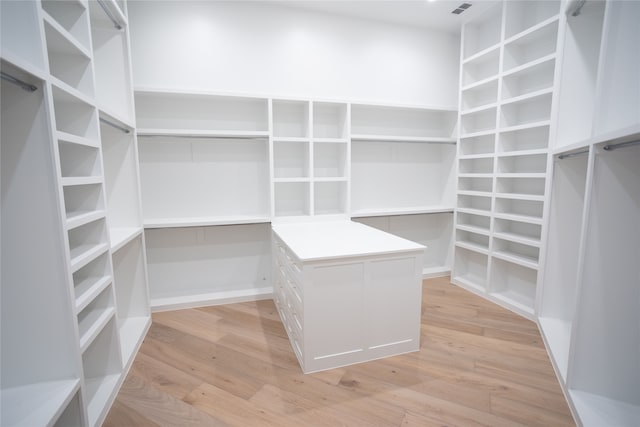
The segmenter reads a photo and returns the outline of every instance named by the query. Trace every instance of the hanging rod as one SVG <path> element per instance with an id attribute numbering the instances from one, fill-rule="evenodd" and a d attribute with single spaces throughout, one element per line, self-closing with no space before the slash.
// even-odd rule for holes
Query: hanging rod
<path id="1" fill-rule="evenodd" d="M 579 16 L 581 12 L 582 7 L 586 4 L 586 0 L 571 0 L 566 10 L 568 15 L 569 14 L 574 17 Z"/>
<path id="2" fill-rule="evenodd" d="M 586 149 L 584 150 L 572 153 L 564 154 L 559 155 L 558 158 L 559 159 L 561 160 L 567 158 L 578 156 L 580 155 L 589 153 L 589 149 Z"/>
<path id="3" fill-rule="evenodd" d="M 138 134 L 138 137 L 151 138 L 179 138 L 202 139 L 216 139 L 227 140 L 231 139 L 252 140 L 265 140 L 269 137 L 265 136 L 253 136 L 231 135 L 191 135 L 185 134 L 181 135 L 179 134 L 175 135 L 157 134 Z"/>
<path id="4" fill-rule="evenodd" d="M 130 133 L 130 130 L 115 123 L 103 118 L 98 119 L 103 123 L 108 125 L 125 133 L 128 134 Z"/>
<path id="5" fill-rule="evenodd" d="M 104 0 L 97 0 L 97 2 L 101 7 L 107 16 L 112 22 L 115 28 L 119 30 L 123 28 L 119 21 L 115 18 L 107 6 Z"/>
<path id="6" fill-rule="evenodd" d="M 24 90 L 26 91 L 33 92 L 37 90 L 36 86 L 19 79 L 3 71 L 0 74 L 1 78 L 20 87 Z"/>
<path id="7" fill-rule="evenodd" d="M 616 144 L 608 145 L 604 146 L 603 149 L 607 151 L 612 151 L 616 149 L 625 147 L 638 144 L 640 143 L 640 140 L 635 140 L 633 141 L 625 142 Z"/>

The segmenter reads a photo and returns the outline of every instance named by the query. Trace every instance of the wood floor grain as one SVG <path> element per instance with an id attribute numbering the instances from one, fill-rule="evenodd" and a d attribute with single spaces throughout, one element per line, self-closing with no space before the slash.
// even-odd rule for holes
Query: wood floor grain
<path id="1" fill-rule="evenodd" d="M 436 426 L 575 426 L 535 324 L 449 283 L 448 277 L 423 281 L 421 351 L 413 353 L 307 375 L 302 374 L 272 300 L 160 313 L 153 314 L 153 324 L 104 424 L 109 427 L 146 426 Z"/>

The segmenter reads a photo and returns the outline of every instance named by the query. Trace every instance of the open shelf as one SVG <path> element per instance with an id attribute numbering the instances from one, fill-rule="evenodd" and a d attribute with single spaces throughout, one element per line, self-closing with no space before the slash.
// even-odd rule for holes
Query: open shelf
<path id="1" fill-rule="evenodd" d="M 73 273 L 73 279 L 75 299 L 75 311 L 78 312 L 82 310 L 102 292 L 111 282 L 111 266 L 108 254 L 104 253 L 77 271 Z"/>
<path id="2" fill-rule="evenodd" d="M 53 76 L 86 95 L 91 97 L 94 93 L 94 85 L 90 51 L 80 43 L 58 23 L 47 14 L 45 12 L 44 17 L 44 26 L 50 72 Z"/>
<path id="3" fill-rule="evenodd" d="M 482 84 L 476 85 L 467 89 L 463 88 L 462 91 L 461 103 L 462 111 L 489 105 L 497 102 L 498 86 L 498 79 L 496 78 L 488 81 Z"/>
<path id="4" fill-rule="evenodd" d="M 269 216 L 253 216 L 247 215 L 245 216 L 237 215 L 235 216 L 188 217 L 161 218 L 145 219 L 144 224 L 145 229 L 161 228 L 194 227 L 224 225 L 253 224 L 264 223 L 270 222 Z"/>
<path id="5" fill-rule="evenodd" d="M 278 217 L 287 216 L 307 216 L 311 214 L 310 197 L 310 184 L 307 182 L 276 182 L 274 185 L 274 216 Z"/>
<path id="6" fill-rule="evenodd" d="M 491 134 L 468 138 L 461 137 L 459 141 L 459 151 L 458 153 L 459 157 L 464 156 L 493 155 L 495 148 L 495 134 L 491 133 Z"/>
<path id="7" fill-rule="evenodd" d="M 81 351 L 84 352 L 103 329 L 108 322 L 112 319 L 115 313 L 112 288 L 108 286 L 77 314 L 78 320 L 79 339 Z"/>
<path id="8" fill-rule="evenodd" d="M 512 219 L 500 218 L 496 218 L 494 221 L 494 236 L 500 238 L 500 239 L 535 247 L 541 247 L 541 225 L 528 222 L 523 222 Z"/>
<path id="9" fill-rule="evenodd" d="M 524 0 L 515 2 L 506 3 L 506 15 L 505 20 L 506 24 L 505 35 L 505 39 L 509 39 L 538 25 L 559 14 L 561 2 L 559 0 L 541 1 Z"/>
<path id="10" fill-rule="evenodd" d="M 320 102 L 313 102 L 312 106 L 313 110 L 313 138 L 326 138 L 345 139 L 348 133 L 347 110 L 347 104 Z"/>
<path id="11" fill-rule="evenodd" d="M 452 272 L 452 281 L 465 287 L 474 289 L 481 292 L 485 291 L 487 283 L 488 259 L 488 255 L 477 252 L 456 244 L 454 268 Z"/>
<path id="12" fill-rule="evenodd" d="M 314 182 L 314 215 L 347 214 L 347 182 Z"/>
<path id="13" fill-rule="evenodd" d="M 485 158 L 473 159 L 460 159 L 458 162 L 458 170 L 459 174 L 492 174 L 493 172 L 494 159 L 489 157 Z"/>
<path id="14" fill-rule="evenodd" d="M 210 131 L 236 131 L 240 132 L 255 131 L 269 131 L 267 99 L 223 96 L 180 92 L 165 92 L 146 90 L 136 90 L 135 97 L 136 122 L 139 128 L 158 129 L 165 129 L 177 131 L 191 130 Z"/>
<path id="15" fill-rule="evenodd" d="M 458 178 L 458 188 L 459 192 L 466 191 L 486 193 L 490 195 L 493 190 L 493 178 L 486 177 L 482 178 Z"/>
<path id="16" fill-rule="evenodd" d="M 3 60 L 7 60 L 19 67 L 37 73 L 44 78 L 45 63 L 42 34 L 39 9 L 40 5 L 35 2 L 13 1 L 2 1 L 0 5 L 0 36 L 2 56 Z"/>
<path id="17" fill-rule="evenodd" d="M 448 145 L 387 142 L 369 142 L 353 141 L 351 145 L 351 208 L 353 212 L 366 212 L 380 210 L 412 209 L 417 206 L 453 206 L 453 198 L 455 147 Z"/>
<path id="18" fill-rule="evenodd" d="M 113 254 L 113 264 L 115 292 L 122 358 L 125 363 L 132 360 L 138 347 L 141 343 L 147 328 L 151 322 L 149 307 L 149 302 L 146 277 L 146 264 L 142 236 L 138 236 Z"/>
<path id="19" fill-rule="evenodd" d="M 501 38 L 501 25 L 503 10 L 501 4 L 495 6 L 473 21 L 465 24 L 463 27 L 464 36 L 463 41 L 463 58 L 467 60 L 491 47 L 498 44 Z"/>
<path id="20" fill-rule="evenodd" d="M 351 217 L 355 218 L 360 217 L 395 216 L 402 215 L 435 214 L 436 213 L 452 213 L 454 209 L 453 206 L 413 206 L 415 207 L 380 209 L 374 209 L 352 210 L 351 213 Z"/>
<path id="21" fill-rule="evenodd" d="M 588 221 L 583 245 L 584 251 L 579 277 L 581 281 L 578 307 L 575 315 L 571 356 L 571 368 L 567 385 L 573 397 L 575 391 L 582 392 L 586 400 L 576 403 L 581 421 L 587 426 L 605 418 L 608 424 L 618 416 L 623 420 L 633 413 L 636 417 L 629 425 L 635 424 L 640 404 L 640 394 L 637 386 L 640 381 L 637 352 L 640 347 L 640 322 L 638 277 L 640 270 L 637 255 L 640 251 L 640 230 L 638 223 L 640 207 L 640 145 L 636 145 L 605 152 L 601 146 L 594 147 L 592 186 L 587 208 Z M 610 413 L 611 409 L 619 409 L 621 413 Z"/>
<path id="22" fill-rule="evenodd" d="M 524 200 L 519 199 L 505 198 L 502 196 L 496 196 L 494 214 L 495 218 L 503 218 L 524 221 L 522 222 L 527 222 L 540 224 L 542 221 L 543 210 L 544 206 L 542 201 Z"/>
<path id="23" fill-rule="evenodd" d="M 108 239 L 106 231 L 105 219 L 100 219 L 73 229 L 68 232 L 69 238 L 69 245 L 72 271 L 76 271 L 80 268 L 87 264 L 109 249 Z"/>
<path id="24" fill-rule="evenodd" d="M 351 109 L 351 130 L 352 138 L 356 139 L 356 135 L 363 135 L 383 137 L 453 138 L 456 119 L 456 110 L 438 109 L 391 107 L 357 104 L 352 104 Z"/>
<path id="25" fill-rule="evenodd" d="M 493 246 L 492 255 L 494 258 L 498 258 L 504 261 L 534 270 L 538 269 L 539 252 L 539 248 L 505 239 L 499 238 L 496 235 L 493 239 Z"/>
<path id="26" fill-rule="evenodd" d="M 549 90 L 545 90 L 533 97 L 525 97 L 514 102 L 502 105 L 501 114 L 500 127 L 503 128 L 526 125 L 550 120 L 551 114 L 551 104 L 552 94 Z"/>
<path id="27" fill-rule="evenodd" d="M 67 228 L 70 229 L 83 225 L 97 218 L 104 216 L 104 201 L 102 189 L 102 182 L 83 185 L 65 186 L 63 189 Z"/>
<path id="28" fill-rule="evenodd" d="M 54 178 L 57 174 L 52 159 L 57 148 L 53 145 L 43 82 L 3 62 L 1 70 L 38 87 L 36 92 L 28 92 L 4 80 L 0 84 L 1 130 L 0 159 L 2 213 L 0 217 L 1 224 L 0 279 L 1 294 L 0 305 L 0 345 L 2 349 L 2 361 L 0 373 L 2 380 L 0 425 L 52 425 L 78 386 L 79 367 L 74 349 L 76 345 L 73 311 L 69 298 L 68 270 L 64 256 L 63 219 L 59 204 L 59 189 Z M 5 12 L 25 7 L 33 4 L 10 5 L 0 1 L 2 9 L 2 33 L 4 38 Z"/>
<path id="29" fill-rule="evenodd" d="M 513 307 L 521 311 L 530 317 L 533 316 L 536 291 L 537 270 L 529 268 L 509 262 L 503 259 L 495 259 L 495 253 L 492 260 L 491 273 L 491 285 L 490 292 L 493 297 L 508 304 Z"/>
<path id="30" fill-rule="evenodd" d="M 492 196 L 473 196 L 469 195 L 459 194 L 458 199 L 457 209 L 459 210 L 464 209 L 478 211 L 490 216 L 492 207 Z"/>
<path id="31" fill-rule="evenodd" d="M 495 106 L 490 108 L 461 116 L 461 133 L 464 135 L 473 134 L 479 132 L 496 130 L 496 119 L 497 109 Z"/>
<path id="32" fill-rule="evenodd" d="M 508 131 L 502 130 L 498 137 L 498 153 L 512 153 L 520 151 L 539 150 L 548 148 L 549 134 L 549 122 L 544 122 L 537 126 L 527 127 L 523 129 L 517 129 Z"/>
<path id="33" fill-rule="evenodd" d="M 484 234 L 488 236 L 490 231 L 490 217 L 483 215 L 477 215 L 458 211 L 457 215 L 456 228 L 460 230 L 464 230 L 471 231 L 478 234 Z"/>
<path id="34" fill-rule="evenodd" d="M 533 94 L 542 90 L 552 90 L 554 85 L 555 58 L 551 58 L 547 60 L 520 71 L 509 74 L 503 78 L 502 93 L 502 101 Z"/>
<path id="35" fill-rule="evenodd" d="M 63 380 L 42 382 L 15 387 L 2 389 L 2 425 L 7 426 L 20 425 L 24 426 L 47 425 L 52 425 L 62 413 L 66 405 L 79 388 L 80 379 Z"/>
<path id="36" fill-rule="evenodd" d="M 500 50 L 498 45 L 494 48 L 484 53 L 480 56 L 476 56 L 473 60 L 464 62 L 462 66 L 462 90 L 467 91 L 471 89 L 489 84 L 498 78 L 500 61 Z"/>
<path id="37" fill-rule="evenodd" d="M 160 141 L 144 139 L 139 141 L 139 153 L 142 203 L 145 225 L 153 221 L 164 223 L 166 218 L 178 218 L 185 221 L 216 217 L 267 217 L 269 210 L 269 189 L 268 145 L 265 141 L 247 140 L 219 140 L 171 138 L 164 138 Z"/>
<path id="38" fill-rule="evenodd" d="M 82 138 L 98 141 L 98 119 L 96 109 L 82 99 L 58 86 L 52 86 L 52 92 L 55 116 L 56 130 L 63 132 Z"/>
<path id="39" fill-rule="evenodd" d="M 546 173 L 547 161 L 547 153 L 533 154 L 519 154 L 511 153 L 514 155 L 502 156 L 498 157 L 497 162 L 497 174 L 525 174 Z"/>
<path id="40" fill-rule="evenodd" d="M 102 177 L 102 167 L 100 159 L 100 150 L 96 147 L 92 147 L 60 140 L 58 144 L 60 162 L 61 178 L 88 177 Z"/>
<path id="41" fill-rule="evenodd" d="M 305 138 L 310 136 L 309 111 L 309 101 L 272 100 L 273 129 L 273 134 L 274 138 L 287 137 L 301 137 Z"/>
<path id="42" fill-rule="evenodd" d="M 309 168 L 310 161 L 309 142 L 289 142 L 273 141 L 273 168 L 274 178 L 303 178 L 311 176 Z"/>
<path id="43" fill-rule="evenodd" d="M 483 254 L 488 254 L 490 237 L 487 232 L 483 230 L 478 230 L 481 232 L 470 231 L 475 229 L 468 227 L 466 229 L 462 229 L 457 226 L 456 229 L 456 246 L 464 248 L 468 250 Z M 460 227 L 465 228 L 465 225 Z"/>
<path id="44" fill-rule="evenodd" d="M 519 177 L 516 176 L 512 177 L 498 177 L 496 180 L 496 193 L 503 195 L 504 194 L 508 194 L 543 197 L 545 190 L 545 181 L 544 177 Z"/>
<path id="45" fill-rule="evenodd" d="M 222 298 L 247 296 L 254 294 L 263 288 L 270 288 L 271 278 L 271 228 L 269 224 L 253 224 L 216 227 L 179 228 L 148 230 L 145 235 L 152 309 L 162 308 L 210 305 L 226 301 L 211 301 L 217 297 Z"/>
<path id="46" fill-rule="evenodd" d="M 555 53 L 556 49 L 558 30 L 558 18 L 556 17 L 544 21 L 538 25 L 505 42 L 503 62 L 503 70 L 507 72 L 513 69 L 544 57 L 551 54 Z"/>
<path id="47" fill-rule="evenodd" d="M 134 113 L 133 108 L 131 69 L 129 50 L 128 29 L 116 30 L 112 21 L 108 19 L 100 4 L 95 1 L 90 1 L 89 6 L 94 67 L 96 83 L 96 101 L 100 109 L 111 112 L 115 112 L 129 123 L 133 122 Z M 117 19 L 123 23 L 127 22 L 123 15 Z M 119 9 L 113 1 L 111 10 Z"/>
<path id="48" fill-rule="evenodd" d="M 119 380 L 122 373 L 122 363 L 115 316 L 111 318 L 91 344 L 82 354 L 84 377 L 84 397 L 89 419 L 89 425 L 98 425 L 106 415 L 111 403 L 115 397 Z"/>
<path id="49" fill-rule="evenodd" d="M 77 42 L 88 52 L 89 46 L 89 26 L 86 9 L 80 2 L 76 1 L 45 0 L 41 2 L 43 10 Z"/>
<path id="50" fill-rule="evenodd" d="M 347 144 L 326 143 L 318 142 L 314 142 L 314 153 L 313 158 L 314 170 L 313 174 L 315 178 L 346 178 L 348 167 L 347 159 L 348 160 Z"/>

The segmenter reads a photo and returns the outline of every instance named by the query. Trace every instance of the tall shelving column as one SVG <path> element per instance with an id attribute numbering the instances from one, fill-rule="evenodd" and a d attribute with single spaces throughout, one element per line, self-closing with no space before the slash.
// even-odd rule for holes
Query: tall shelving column
<path id="1" fill-rule="evenodd" d="M 533 320 L 536 307 L 546 196 L 548 187 L 547 174 L 547 158 L 555 84 L 555 67 L 559 28 L 559 2 L 503 2 L 477 20 L 465 25 L 463 30 L 460 108 L 460 139 L 458 157 L 458 206 L 456 216 L 456 253 L 452 281 L 523 315 Z"/>
<path id="2" fill-rule="evenodd" d="M 269 107 L 268 98 L 192 92 L 159 88 L 136 88 L 135 102 L 146 247 L 152 310 L 163 310 L 267 298 L 271 295 L 270 276 L 270 260 Z"/>
<path id="3" fill-rule="evenodd" d="M 640 351 L 640 290 L 637 279 L 640 232 L 638 221 L 640 201 L 640 78 L 640 53 L 638 49 L 640 6 L 637 2 L 586 2 L 577 14 L 567 10 L 565 43 L 563 48 L 557 131 L 554 135 L 553 179 L 544 277 L 539 314 L 539 325 L 552 362 L 578 423 L 585 426 L 617 425 L 635 427 L 640 419 L 639 369 Z"/>
<path id="4" fill-rule="evenodd" d="M 101 5 L 97 2 L 89 2 L 93 57 L 96 83 L 96 103 L 99 110 L 101 144 L 105 182 L 107 220 L 110 239 L 119 335 L 125 374 L 127 372 L 151 323 L 149 304 L 146 253 L 143 231 L 137 148 L 135 126 L 130 48 L 126 3 L 120 8 L 116 2 L 106 2 Z M 106 14 L 102 7 L 108 7 L 110 14 Z"/>

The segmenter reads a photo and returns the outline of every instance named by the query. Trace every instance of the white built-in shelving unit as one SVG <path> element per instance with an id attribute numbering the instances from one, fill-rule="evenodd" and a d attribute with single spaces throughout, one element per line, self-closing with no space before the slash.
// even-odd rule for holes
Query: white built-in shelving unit
<path id="1" fill-rule="evenodd" d="M 583 426 L 636 426 L 640 419 L 640 350 L 640 289 L 638 285 L 640 250 L 639 208 L 640 196 L 640 54 L 636 46 L 640 36 L 640 4 L 636 2 L 594 1 L 585 3 L 577 16 L 567 13 L 561 70 L 557 124 L 553 148 L 553 174 L 547 243 L 545 249 L 545 268 L 538 310 L 539 325 L 553 364 L 577 421 Z"/>
<path id="2" fill-rule="evenodd" d="M 424 275 L 445 275 L 450 271 L 455 145 L 456 114 L 454 109 L 363 104 L 332 100 L 318 100 L 192 92 L 139 87 L 135 94 L 144 219 L 146 233 L 151 289 L 151 304 L 154 310 L 160 310 L 269 297 L 272 293 L 269 233 L 271 222 L 281 222 L 345 220 L 351 217 L 426 245 Z"/>
<path id="3" fill-rule="evenodd" d="M 126 14 L 116 2 L 46 1 L 2 2 L 2 248 L 2 425 L 100 426 L 150 324 L 145 257 L 139 199 L 137 149 L 135 144 Z M 105 99 L 107 95 L 127 101 L 129 109 Z M 113 50 L 104 40 L 112 38 L 119 40 L 119 50 Z M 118 19 L 120 29 L 115 29 L 105 10 Z"/>
<path id="4" fill-rule="evenodd" d="M 560 27 L 560 1 L 522 1 L 500 3 L 463 28 L 460 81 L 460 126 L 457 161 L 458 177 L 455 229 L 455 252 L 452 278 L 453 282 L 532 319 L 534 318 L 544 221 L 548 166 L 548 150 L 554 103 L 556 56 Z"/>

